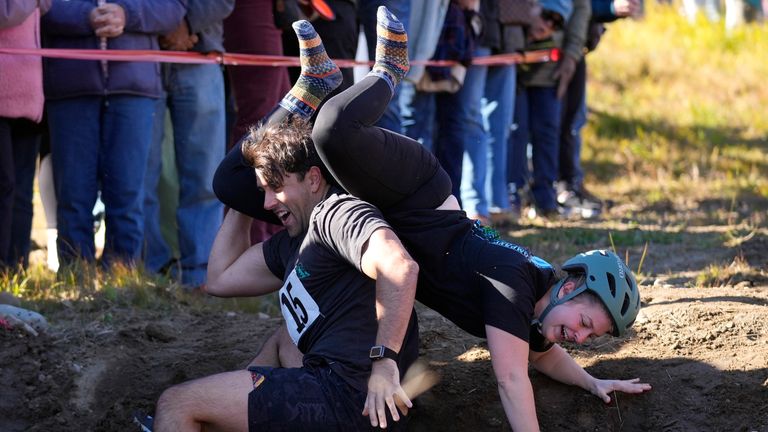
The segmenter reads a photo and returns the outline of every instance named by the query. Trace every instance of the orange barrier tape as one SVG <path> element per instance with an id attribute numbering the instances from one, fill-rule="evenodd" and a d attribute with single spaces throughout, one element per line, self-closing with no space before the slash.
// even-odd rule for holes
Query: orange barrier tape
<path id="1" fill-rule="evenodd" d="M 197 64 L 218 64 L 238 66 L 300 66 L 299 58 L 293 57 L 229 53 L 214 53 L 204 54 L 195 52 L 144 50 L 111 50 L 35 49 L 0 48 L 0 54 L 29 55 L 66 59 L 157 62 Z M 559 50 L 553 49 L 479 57 L 473 58 L 473 64 L 490 66 L 526 63 L 539 63 L 559 60 Z M 371 66 L 373 62 L 338 59 L 334 60 L 339 67 Z M 452 61 L 410 61 L 414 65 L 439 66 L 452 66 L 458 62 Z"/>

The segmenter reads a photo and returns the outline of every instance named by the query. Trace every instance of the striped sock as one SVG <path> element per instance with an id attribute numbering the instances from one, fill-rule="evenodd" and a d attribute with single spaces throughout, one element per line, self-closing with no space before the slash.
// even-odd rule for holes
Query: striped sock
<path id="1" fill-rule="evenodd" d="M 279 103 L 281 107 L 303 118 L 309 118 L 317 109 L 323 99 L 341 84 L 342 78 L 340 70 L 327 54 L 320 38 L 311 24 L 307 21 L 303 20 L 292 23 L 293 28 L 299 40 L 301 67 L 301 73 L 297 81 L 292 88 Z"/>
<path id="2" fill-rule="evenodd" d="M 407 35 L 401 22 L 384 6 L 379 6 L 377 13 L 377 41 L 374 66 L 369 74 L 383 78 L 389 85 L 393 92 L 395 88 L 408 71 L 409 67 L 407 43 Z"/>

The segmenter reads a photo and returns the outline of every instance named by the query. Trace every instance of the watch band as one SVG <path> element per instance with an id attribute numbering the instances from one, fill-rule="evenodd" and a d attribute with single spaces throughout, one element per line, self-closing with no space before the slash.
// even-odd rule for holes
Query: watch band
<path id="1" fill-rule="evenodd" d="M 383 345 L 377 345 L 370 348 L 369 357 L 372 361 L 379 360 L 385 358 L 391 359 L 397 361 L 398 357 L 398 353 L 391 349 Z"/>

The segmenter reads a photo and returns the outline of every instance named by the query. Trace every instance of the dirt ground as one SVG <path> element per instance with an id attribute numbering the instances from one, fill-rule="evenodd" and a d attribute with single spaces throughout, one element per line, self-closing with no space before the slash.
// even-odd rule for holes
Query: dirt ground
<path id="1" fill-rule="evenodd" d="M 679 243 L 651 246 L 645 265 L 642 292 L 643 308 L 632 333 L 625 339 L 601 337 L 582 347 L 566 346 L 580 364 L 596 377 L 639 378 L 653 385 L 653 391 L 640 395 L 615 395 L 608 406 L 582 389 L 561 385 L 531 370 L 541 428 L 547 431 L 768 431 L 768 239 L 763 231 L 733 248 L 682 239 Z M 280 323 L 279 319 L 182 305 L 167 311 L 120 309 L 89 312 L 82 307 L 63 308 L 47 317 L 52 325 L 50 332 L 35 337 L 16 331 L 0 330 L 0 431 L 115 431 L 136 430 L 129 422 L 134 410 L 151 411 L 161 391 L 174 383 L 243 366 L 254 355 L 262 339 Z M 487 431 L 510 430 L 499 401 L 485 342 L 468 336 L 435 313 L 422 307 L 420 313 L 422 358 L 441 376 L 441 382 L 418 398 L 410 417 L 410 431 Z M 719 288 L 690 288 L 692 279 L 711 263 L 729 263 L 736 257 L 761 271 L 749 277 L 736 278 Z"/>

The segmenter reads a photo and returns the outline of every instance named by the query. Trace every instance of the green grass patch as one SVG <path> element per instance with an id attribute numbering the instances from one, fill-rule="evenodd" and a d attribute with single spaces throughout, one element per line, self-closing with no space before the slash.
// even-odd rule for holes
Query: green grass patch
<path id="1" fill-rule="evenodd" d="M 235 311 L 251 313 L 264 313 L 275 317 L 279 312 L 279 306 L 274 295 L 257 298 L 217 299 L 200 292 L 188 292 L 177 282 L 169 278 L 149 273 L 139 267 L 131 267 L 116 265 L 107 270 L 96 264 L 79 261 L 69 266 L 61 268 L 58 273 L 53 273 L 41 265 L 35 265 L 25 270 L 21 269 L 0 273 L 0 291 L 5 291 L 23 300 L 23 305 L 43 312 L 59 310 L 63 308 L 73 308 L 81 312 L 103 311 L 104 320 L 108 321 L 110 315 L 108 311 L 113 308 L 138 308 L 154 310 L 171 310 L 180 306 L 189 307 L 193 309 L 209 309 Z"/>

